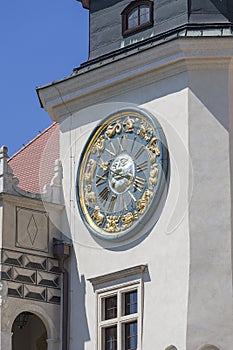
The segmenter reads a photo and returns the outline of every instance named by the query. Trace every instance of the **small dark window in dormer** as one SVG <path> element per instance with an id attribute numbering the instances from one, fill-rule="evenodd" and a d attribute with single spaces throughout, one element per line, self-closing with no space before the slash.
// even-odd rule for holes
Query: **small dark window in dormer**
<path id="1" fill-rule="evenodd" d="M 153 2 L 148 0 L 142 0 L 138 1 L 133 1 L 126 7 L 122 13 L 122 35 L 125 36 L 132 34 L 145 28 L 149 27 L 153 25 Z"/>

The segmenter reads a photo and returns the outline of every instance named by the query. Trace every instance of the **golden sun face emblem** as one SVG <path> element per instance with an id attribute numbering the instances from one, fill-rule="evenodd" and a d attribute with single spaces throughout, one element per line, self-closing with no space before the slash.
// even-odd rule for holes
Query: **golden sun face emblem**
<path id="1" fill-rule="evenodd" d="M 100 238 L 113 239 L 127 238 L 130 234 L 139 233 L 139 223 L 150 218 L 151 214 L 155 212 L 165 185 L 168 161 L 168 154 L 166 144 L 166 140 L 161 127 L 157 120 L 147 112 L 137 109 L 124 109 L 112 114 L 95 128 L 83 150 L 80 160 L 77 177 L 77 199 L 80 212 L 83 219 L 89 230 Z"/>

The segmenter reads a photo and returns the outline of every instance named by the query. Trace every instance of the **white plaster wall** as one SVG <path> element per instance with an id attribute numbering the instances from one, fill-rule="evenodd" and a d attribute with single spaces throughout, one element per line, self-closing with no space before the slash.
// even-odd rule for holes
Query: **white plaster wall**
<path id="1" fill-rule="evenodd" d="M 123 96 L 115 97 L 111 104 L 78 113 L 61 125 L 62 135 L 61 151 L 64 168 L 64 184 L 67 220 L 62 232 L 69 234 L 74 244 L 71 272 L 71 349 L 93 349 L 96 339 L 96 329 L 95 294 L 88 278 L 116 271 L 140 264 L 148 264 L 150 281 L 145 283 L 145 297 L 143 339 L 143 349 L 149 349 L 152 343 L 156 348 L 163 349 L 172 343 L 182 350 L 195 350 L 204 344 L 213 343 L 220 348 L 230 350 L 232 342 L 232 306 L 230 196 L 229 119 L 228 100 L 230 93 L 228 89 L 228 70 L 224 67 L 216 71 L 203 69 L 193 70 L 188 75 L 184 74 L 146 85 L 142 90 L 133 89 Z M 159 220 L 147 237 L 138 244 L 134 245 L 130 242 L 125 242 L 125 246 L 114 250 L 115 245 L 93 239 L 80 218 L 77 207 L 75 195 L 75 180 L 80 153 L 92 129 L 100 118 L 118 107 L 114 103 L 118 101 L 132 103 L 137 103 L 148 110 L 159 119 L 167 138 L 171 163 L 171 173 L 170 184 L 166 202 Z"/>
<path id="2" fill-rule="evenodd" d="M 172 343 L 180 350 L 193 350 L 204 348 L 210 344 L 222 350 L 231 350 L 233 341 L 232 318 L 232 287 L 230 187 L 229 126 L 230 112 L 227 105 L 231 104 L 232 113 L 232 71 L 231 62 L 233 55 L 232 38 L 180 38 L 121 58 L 83 69 L 76 75 L 57 83 L 55 90 L 53 84 L 39 92 L 44 107 L 55 121 L 72 114 L 61 126 L 61 152 L 64 169 L 64 186 L 66 205 L 66 213 L 62 221 L 62 232 L 73 240 L 74 246 L 71 269 L 71 349 L 95 349 L 96 333 L 95 298 L 92 287 L 87 278 L 115 271 L 138 264 L 149 263 L 150 281 L 145 283 L 145 316 L 143 340 L 143 349 L 165 349 Z M 171 160 L 171 178 L 167 200 L 159 220 L 149 235 L 137 245 L 129 244 L 123 248 L 108 250 L 106 245 L 93 239 L 87 230 L 78 214 L 75 196 L 75 180 L 80 152 L 93 126 L 116 107 L 115 103 L 141 105 L 157 115 L 167 137 Z M 79 110 L 101 102 L 111 103 L 104 106 L 95 106 L 90 110 Z"/>
<path id="3" fill-rule="evenodd" d="M 170 344 L 176 344 L 179 349 L 185 349 L 186 343 L 186 326 L 189 273 L 189 246 L 188 223 L 188 180 L 190 168 L 188 154 L 188 90 L 181 87 L 186 85 L 187 75 L 182 74 L 178 76 L 169 78 L 165 81 L 150 84 L 139 90 L 132 90 L 123 96 L 119 94 L 106 109 L 106 115 L 117 107 L 112 103 L 118 101 L 139 104 L 154 114 L 161 124 L 167 137 L 171 161 L 171 178 L 167 200 L 159 220 L 147 237 L 138 244 L 130 242 L 124 242 L 119 245 L 95 240 L 84 225 L 78 211 L 75 195 L 75 180 L 79 157 L 81 151 L 93 127 L 100 118 L 106 116 L 99 114 L 98 108 L 86 112 L 85 120 L 91 123 L 86 125 L 80 112 L 61 124 L 61 158 L 64 169 L 64 187 L 67 217 L 63 221 L 63 233 L 72 238 L 74 249 L 70 271 L 71 275 L 71 319 L 70 324 L 71 350 L 95 349 L 96 339 L 96 299 L 91 283 L 87 281 L 88 278 L 120 270 L 140 264 L 148 264 L 150 281 L 145 283 L 145 300 L 143 338 L 143 349 L 150 349 L 152 343 L 155 348 L 164 349 Z"/>
<path id="4" fill-rule="evenodd" d="M 187 349 L 192 350 L 196 349 L 202 344 L 209 343 L 214 344 L 221 349 L 231 350 L 233 342 L 232 307 L 231 248 L 231 203 L 230 170 L 229 127 L 229 99 L 232 99 L 232 91 L 229 87 L 229 81 L 232 77 L 227 68 L 220 67 L 217 69 L 190 71 L 189 113 L 189 146 L 193 169 L 193 191 L 189 211 L 190 233 L 190 282 L 187 342 Z"/>

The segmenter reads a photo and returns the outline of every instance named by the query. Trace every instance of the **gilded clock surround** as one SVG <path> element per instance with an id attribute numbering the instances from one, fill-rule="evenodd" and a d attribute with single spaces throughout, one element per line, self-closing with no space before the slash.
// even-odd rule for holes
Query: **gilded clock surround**
<path id="1" fill-rule="evenodd" d="M 149 113 L 141 109 L 130 108 L 120 110 L 105 118 L 94 130 L 90 136 L 80 158 L 77 179 L 77 200 L 80 212 L 89 230 L 100 238 L 115 240 L 127 238 L 131 235 L 138 233 L 141 227 L 157 209 L 165 184 L 168 162 L 166 140 L 161 127 L 157 120 Z M 151 219 L 151 225 L 156 224 Z"/>

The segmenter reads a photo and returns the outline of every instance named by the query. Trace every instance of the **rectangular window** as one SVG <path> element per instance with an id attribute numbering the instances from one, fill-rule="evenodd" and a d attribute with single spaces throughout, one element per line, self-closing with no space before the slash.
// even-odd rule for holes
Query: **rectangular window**
<path id="1" fill-rule="evenodd" d="M 98 350 L 139 350 L 140 312 L 141 306 L 139 302 L 140 298 L 140 282 L 137 283 L 133 283 L 122 285 L 117 288 L 99 291 L 97 295 L 98 299 Z"/>
<path id="2" fill-rule="evenodd" d="M 104 349 L 109 350 L 117 350 L 117 326 L 111 326 L 113 327 L 109 327 L 103 328 L 104 335 L 103 333 L 104 338 L 104 342 L 105 346 Z"/>
<path id="3" fill-rule="evenodd" d="M 138 26 L 139 25 L 138 20 L 138 10 L 137 8 L 135 9 L 129 14 L 128 19 L 128 29 L 130 29 Z"/>
<path id="4" fill-rule="evenodd" d="M 148 6 L 141 6 L 140 9 L 140 25 L 145 24 L 143 23 L 148 23 L 150 20 L 150 10 Z"/>
<path id="5" fill-rule="evenodd" d="M 129 315 L 135 313 L 137 313 L 137 304 L 138 306 L 137 299 L 137 290 L 135 291 L 133 291 L 125 293 L 124 299 L 125 307 L 124 315 Z"/>
<path id="6" fill-rule="evenodd" d="M 103 311 L 104 316 L 104 320 L 112 319 L 117 317 L 117 296 L 115 295 L 116 296 L 108 297 L 103 299 L 103 307 L 104 313 Z"/>
<path id="7" fill-rule="evenodd" d="M 125 324 L 125 349 L 128 350 L 136 350 L 137 348 L 137 327 L 138 329 L 137 321 L 133 322 L 130 322 Z"/>

